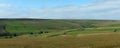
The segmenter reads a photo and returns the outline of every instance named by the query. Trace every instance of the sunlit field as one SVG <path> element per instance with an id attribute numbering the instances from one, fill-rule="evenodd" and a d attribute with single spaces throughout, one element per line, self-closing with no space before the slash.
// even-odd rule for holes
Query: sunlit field
<path id="1" fill-rule="evenodd" d="M 120 48 L 120 33 L 110 33 L 108 34 L 91 35 L 79 36 L 76 37 L 68 36 L 55 37 L 45 38 L 19 38 L 5 39 L 0 39 L 0 48 Z"/>
<path id="2" fill-rule="evenodd" d="M 120 48 L 120 0 L 0 0 L 0 48 Z"/>
<path id="3" fill-rule="evenodd" d="M 1 24 L 0 22 L 0 48 L 120 48 L 120 25 L 119 23 L 120 21 L 104 20 L 33 20 L 29 19 L 31 20 L 0 20 Z"/>

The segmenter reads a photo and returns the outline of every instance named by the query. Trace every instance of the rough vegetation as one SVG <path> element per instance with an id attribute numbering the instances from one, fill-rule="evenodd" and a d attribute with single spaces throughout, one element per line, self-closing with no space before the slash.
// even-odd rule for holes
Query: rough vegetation
<path id="1" fill-rule="evenodd" d="M 57 20 L 41 19 L 0 19 L 0 48 L 9 48 L 7 47 L 12 48 L 120 48 L 120 41 L 119 37 L 120 33 L 120 21 L 112 20 Z"/>

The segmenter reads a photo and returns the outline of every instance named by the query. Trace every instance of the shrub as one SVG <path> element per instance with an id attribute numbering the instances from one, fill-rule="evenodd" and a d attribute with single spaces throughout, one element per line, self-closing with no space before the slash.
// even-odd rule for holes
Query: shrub
<path id="1" fill-rule="evenodd" d="M 117 29 L 114 29 L 114 32 L 117 32 Z"/>
<path id="2" fill-rule="evenodd" d="M 29 33 L 32 35 L 35 33 L 31 32 Z"/>

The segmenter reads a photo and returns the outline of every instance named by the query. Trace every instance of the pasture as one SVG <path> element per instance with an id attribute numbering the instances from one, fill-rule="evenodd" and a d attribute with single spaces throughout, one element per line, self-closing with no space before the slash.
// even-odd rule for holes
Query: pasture
<path id="1" fill-rule="evenodd" d="M 61 36 L 57 37 L 45 38 L 19 38 L 5 39 L 0 39 L 0 48 L 120 48 L 120 33 L 108 33 L 110 34 L 106 34 L 92 35 L 87 35 L 74 37 L 72 36 L 66 36 L 62 37 L 64 36 L 60 37 Z"/>
<path id="2" fill-rule="evenodd" d="M 33 19 L 14 19 L 10 20 L 0 20 L 1 24 L 0 22 L 0 48 L 120 48 L 120 21 L 110 20 L 43 20 L 37 19 L 39 20 Z"/>

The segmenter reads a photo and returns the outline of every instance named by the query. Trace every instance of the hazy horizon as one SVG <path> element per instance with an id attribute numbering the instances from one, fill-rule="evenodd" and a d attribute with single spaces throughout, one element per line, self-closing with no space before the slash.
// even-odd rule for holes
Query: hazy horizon
<path id="1" fill-rule="evenodd" d="M 0 0 L 0 19 L 5 18 L 27 18 L 42 19 L 91 19 L 106 20 L 120 20 L 120 10 L 119 12 L 120 8 L 119 6 L 120 4 L 120 0 Z"/>

